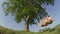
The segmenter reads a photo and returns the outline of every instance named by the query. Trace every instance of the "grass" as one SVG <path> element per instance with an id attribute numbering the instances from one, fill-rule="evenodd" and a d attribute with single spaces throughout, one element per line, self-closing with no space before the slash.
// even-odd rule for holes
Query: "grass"
<path id="1" fill-rule="evenodd" d="M 54 28 L 55 29 L 51 31 L 50 29 L 49 31 L 49 29 L 43 32 L 31 32 L 19 31 L 10 29 L 0 26 L 0 34 L 60 34 L 60 25 L 58 25 Z"/>

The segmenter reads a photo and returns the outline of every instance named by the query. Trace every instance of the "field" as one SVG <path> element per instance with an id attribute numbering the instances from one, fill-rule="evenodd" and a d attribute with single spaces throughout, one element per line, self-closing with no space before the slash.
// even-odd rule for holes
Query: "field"
<path id="1" fill-rule="evenodd" d="M 43 32 L 27 32 L 15 30 L 10 29 L 0 26 L 0 34 L 60 34 L 60 25 L 56 25 L 58 26 L 55 26 L 55 28 L 49 29 L 47 29 Z"/>

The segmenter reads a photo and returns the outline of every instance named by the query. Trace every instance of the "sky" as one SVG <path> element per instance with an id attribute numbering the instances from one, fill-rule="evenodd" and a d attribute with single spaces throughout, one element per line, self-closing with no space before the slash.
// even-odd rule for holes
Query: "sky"
<path id="1" fill-rule="evenodd" d="M 2 3 L 6 0 L 0 0 L 0 26 L 2 26 L 10 29 L 19 30 L 23 30 L 24 28 L 24 21 L 23 21 L 20 23 L 19 24 L 15 22 L 14 17 L 10 15 L 9 16 L 5 16 L 4 11 L 2 7 Z M 59 2 L 60 4 L 60 0 L 55 0 L 55 2 L 54 6 L 49 5 L 47 6 L 46 7 L 46 11 L 50 14 L 48 15 L 52 16 L 54 21 L 53 22 L 53 23 L 47 26 L 45 27 L 48 27 L 52 28 L 59 24 L 60 24 L 60 6 Z M 30 27 L 30 31 L 36 32 L 43 28 L 46 28 L 44 27 L 42 27 L 35 24 L 36 25 L 28 26 Z"/>

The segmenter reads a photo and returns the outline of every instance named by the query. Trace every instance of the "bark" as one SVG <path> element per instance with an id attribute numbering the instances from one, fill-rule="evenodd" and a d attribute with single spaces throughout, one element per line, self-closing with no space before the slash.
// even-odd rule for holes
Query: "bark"
<path id="1" fill-rule="evenodd" d="M 25 20 L 24 27 L 24 31 L 29 31 L 29 20 L 30 16 L 27 16 Z"/>

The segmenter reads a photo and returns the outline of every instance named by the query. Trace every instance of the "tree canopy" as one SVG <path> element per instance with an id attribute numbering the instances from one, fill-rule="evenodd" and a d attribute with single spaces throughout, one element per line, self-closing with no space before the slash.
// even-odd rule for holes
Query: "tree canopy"
<path id="1" fill-rule="evenodd" d="M 29 22 L 30 24 L 34 24 L 35 22 L 35 20 L 39 19 L 37 18 L 41 19 L 42 18 L 42 14 L 47 15 L 48 15 L 48 14 L 45 9 L 42 5 L 54 5 L 54 0 L 8 0 L 3 3 L 3 7 L 5 11 L 4 11 L 6 15 L 9 15 L 10 14 L 15 17 L 16 22 L 19 23 L 23 20 L 22 19 L 24 20 L 27 16 L 30 16 Z"/>

